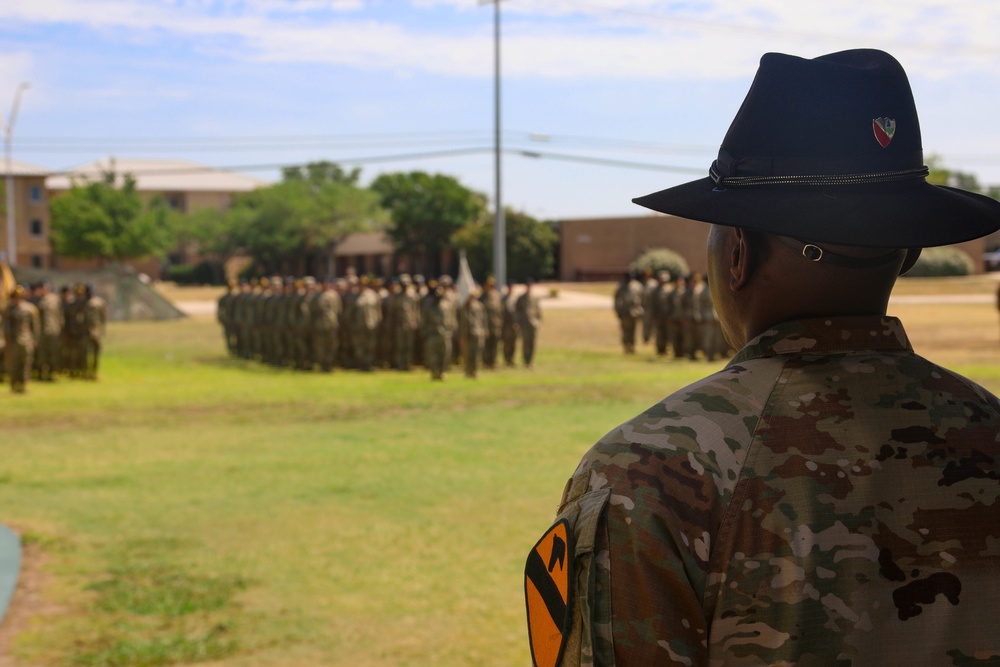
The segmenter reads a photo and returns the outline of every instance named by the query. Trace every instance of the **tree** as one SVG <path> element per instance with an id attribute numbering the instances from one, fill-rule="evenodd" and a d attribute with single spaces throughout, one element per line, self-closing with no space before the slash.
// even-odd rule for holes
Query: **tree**
<path id="1" fill-rule="evenodd" d="M 436 270 L 442 250 L 449 245 L 452 235 L 466 225 L 479 219 L 485 209 L 486 196 L 470 190 L 450 176 L 415 171 L 407 173 L 382 174 L 371 185 L 371 189 L 379 195 L 383 206 L 389 210 L 392 222 L 386 231 L 398 251 L 409 255 L 414 259 L 419 270 Z"/>
<path id="2" fill-rule="evenodd" d="M 948 169 L 943 166 L 941 158 L 936 155 L 929 155 L 926 161 L 930 172 L 927 178 L 927 182 L 938 185 L 944 185 L 983 194 L 995 199 L 1000 199 L 1000 186 L 995 185 L 983 187 L 979 184 L 978 179 L 975 174 Z"/>
<path id="3" fill-rule="evenodd" d="M 378 194 L 356 186 L 360 171 L 345 172 L 334 163 L 322 162 L 308 165 L 304 168 L 286 169 L 282 182 L 238 196 L 219 228 L 227 250 L 238 249 L 252 257 L 266 271 L 279 270 L 298 259 L 319 272 L 333 274 L 335 248 L 348 234 L 378 229 L 385 225 L 389 215 L 380 207 Z"/>
<path id="4" fill-rule="evenodd" d="M 69 191 L 53 199 L 51 203 L 53 249 L 60 255 L 77 258 L 96 259 L 102 263 L 162 254 L 175 242 L 170 223 L 170 208 L 163 199 L 155 198 L 145 208 L 136 187 L 136 180 L 128 173 L 119 178 L 113 168 L 103 174 L 101 180 L 74 182 Z"/>
<path id="5" fill-rule="evenodd" d="M 508 278 L 522 281 L 529 277 L 537 279 L 549 277 L 554 273 L 555 252 L 558 242 L 558 235 L 549 223 L 541 222 L 525 213 L 505 208 L 505 226 L 507 250 L 507 268 Z M 468 224 L 452 235 L 451 242 L 455 248 L 466 251 L 466 255 L 474 275 L 480 281 L 491 273 L 493 252 L 493 228 L 492 219 L 487 220 L 485 216 L 478 221 Z"/>

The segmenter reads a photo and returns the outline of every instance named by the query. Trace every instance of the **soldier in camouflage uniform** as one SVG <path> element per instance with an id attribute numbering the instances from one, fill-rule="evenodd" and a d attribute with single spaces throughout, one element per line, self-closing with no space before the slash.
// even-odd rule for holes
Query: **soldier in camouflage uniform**
<path id="1" fill-rule="evenodd" d="M 658 275 L 658 286 L 652 298 L 655 349 L 658 356 L 666 356 L 671 335 L 672 301 L 673 288 L 670 273 L 662 270 Z"/>
<path id="2" fill-rule="evenodd" d="M 342 307 L 340 296 L 329 280 L 324 280 L 321 285 L 319 293 L 310 301 L 310 316 L 313 348 L 312 357 L 315 362 L 323 372 L 331 372 L 336 364 L 339 342 L 339 330 Z"/>
<path id="3" fill-rule="evenodd" d="M 395 356 L 393 367 L 403 371 L 409 371 L 415 362 L 415 354 L 416 336 L 420 326 L 420 304 L 419 297 L 412 280 L 408 274 L 402 274 L 399 280 L 399 291 L 392 303 L 393 321 L 394 325 L 393 334 L 395 338 L 393 347 Z"/>
<path id="4" fill-rule="evenodd" d="M 103 342 L 108 315 L 108 304 L 102 297 L 95 293 L 92 286 L 88 285 L 85 288 L 83 305 L 84 331 L 82 355 L 84 362 L 84 378 L 97 381 L 100 356 L 103 350 Z"/>
<path id="5" fill-rule="evenodd" d="M 495 278 L 491 276 L 486 279 L 480 299 L 485 309 L 486 327 L 483 349 L 483 367 L 487 369 L 494 369 L 496 365 L 499 345 L 502 339 L 503 327 L 503 300 L 501 294 L 496 288 Z"/>
<path id="6" fill-rule="evenodd" d="M 528 278 L 525 283 L 525 292 L 520 295 L 515 303 L 515 309 L 518 327 L 521 336 L 522 350 L 522 359 L 525 368 L 532 370 L 538 331 L 542 323 L 542 313 L 539 300 L 533 291 L 534 279 Z"/>
<path id="7" fill-rule="evenodd" d="M 1000 228 L 1000 201 L 926 183 L 916 114 L 905 75 L 896 60 L 879 51 L 857 50 L 807 60 L 768 53 L 707 178 L 649 195 L 636 202 L 662 212 L 714 222 L 709 234 L 709 282 L 726 337 L 740 350 L 725 369 L 673 394 L 609 433 L 588 452 L 565 488 L 556 523 L 530 554 L 525 577 L 532 651 L 538 665 L 826 666 L 1000 665 L 1000 638 L 995 613 L 1000 600 L 1000 401 L 980 386 L 915 354 L 898 319 L 884 315 L 895 278 L 914 264 L 921 248 L 985 235 Z"/>
<path id="8" fill-rule="evenodd" d="M 381 320 L 381 301 L 376 290 L 376 285 L 366 276 L 361 279 L 361 289 L 355 302 L 353 310 L 353 319 L 354 325 L 352 329 L 355 336 L 356 359 L 359 369 L 363 371 L 371 371 L 374 366 L 378 335 L 378 330 Z"/>
<path id="9" fill-rule="evenodd" d="M 9 295 L 9 302 L 3 320 L 3 333 L 5 340 L 5 363 L 13 393 L 25 393 L 32 367 L 33 357 L 41 331 L 39 313 L 37 308 L 27 300 L 27 294 L 23 287 L 17 285 Z"/>
<path id="10" fill-rule="evenodd" d="M 60 367 L 61 345 L 61 337 L 64 324 L 64 318 L 61 300 L 58 295 L 53 292 L 48 282 L 42 282 L 40 289 L 41 293 L 37 305 L 40 317 L 41 333 L 37 352 L 39 375 L 41 381 L 53 381 L 55 371 Z"/>
<path id="11" fill-rule="evenodd" d="M 455 310 L 447 297 L 445 288 L 433 280 L 428 283 L 429 292 L 423 303 L 421 322 L 425 344 L 425 365 L 430 372 L 432 380 L 443 380 L 452 355 L 451 349 L 452 333 L 456 328 Z"/>
<path id="12" fill-rule="evenodd" d="M 644 309 L 643 305 L 644 293 L 642 283 L 635 279 L 634 274 L 630 272 L 624 276 L 614 294 L 613 304 L 616 315 L 619 320 L 621 335 L 621 340 L 625 354 L 634 354 L 635 350 L 637 324 L 644 319 Z"/>
<path id="13" fill-rule="evenodd" d="M 464 358 L 465 376 L 471 379 L 477 378 L 479 366 L 482 358 L 482 349 L 487 327 L 485 307 L 481 301 L 478 289 L 473 288 L 459 312 L 459 328 L 461 333 L 462 353 Z"/>
<path id="14" fill-rule="evenodd" d="M 232 281 L 227 284 L 225 293 L 221 296 L 217 302 L 216 314 L 217 320 L 222 328 L 227 352 L 231 355 L 235 356 L 236 352 L 236 340 L 233 319 L 232 306 L 235 296 L 234 292 L 236 285 Z"/>
<path id="15" fill-rule="evenodd" d="M 506 367 L 514 367 L 517 342 L 519 337 L 519 332 L 516 311 L 516 299 L 513 294 L 515 285 L 514 281 L 508 281 L 506 291 L 503 296 L 502 327 L 502 348 L 504 360 Z"/>

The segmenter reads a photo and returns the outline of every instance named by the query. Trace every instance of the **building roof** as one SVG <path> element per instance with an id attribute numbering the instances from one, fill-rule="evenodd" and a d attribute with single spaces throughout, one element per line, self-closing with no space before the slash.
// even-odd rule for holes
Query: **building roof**
<path id="1" fill-rule="evenodd" d="M 335 256 L 368 255 L 377 255 L 392 254 L 393 248 L 391 242 L 383 232 L 360 232 L 348 236 L 335 247 Z"/>
<path id="2" fill-rule="evenodd" d="M 130 158 L 110 158 L 79 166 L 49 177 L 45 182 L 49 190 L 66 190 L 70 188 L 74 180 L 100 180 L 104 173 L 112 169 L 118 174 L 130 173 L 135 179 L 137 190 L 145 192 L 197 191 L 210 192 L 244 192 L 268 185 L 266 181 L 247 175 L 206 166 L 191 161 Z"/>
<path id="3" fill-rule="evenodd" d="M 53 172 L 49 169 L 35 165 L 15 160 L 11 160 L 11 175 L 16 177 L 47 176 Z M 6 161 L 0 158 L 0 175 L 7 176 Z"/>

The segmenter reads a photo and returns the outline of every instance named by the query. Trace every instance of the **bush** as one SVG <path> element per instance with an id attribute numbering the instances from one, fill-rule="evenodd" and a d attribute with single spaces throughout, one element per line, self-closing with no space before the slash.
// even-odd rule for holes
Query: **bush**
<path id="1" fill-rule="evenodd" d="M 223 284 L 225 276 L 224 269 L 220 263 L 206 260 L 194 266 L 184 265 L 172 265 L 167 268 L 166 275 L 166 280 L 174 282 L 179 285 L 214 285 Z"/>
<path id="2" fill-rule="evenodd" d="M 669 249 L 663 248 L 655 248 L 646 251 L 629 265 L 629 270 L 641 276 L 648 268 L 655 275 L 660 271 L 669 271 L 672 277 L 685 276 L 689 273 L 689 268 L 685 259 L 677 253 Z"/>
<path id="3" fill-rule="evenodd" d="M 965 252 L 956 248 L 944 247 L 924 248 L 916 263 L 904 276 L 909 277 L 924 277 L 963 276 L 972 274 L 975 268 L 974 260 Z"/>

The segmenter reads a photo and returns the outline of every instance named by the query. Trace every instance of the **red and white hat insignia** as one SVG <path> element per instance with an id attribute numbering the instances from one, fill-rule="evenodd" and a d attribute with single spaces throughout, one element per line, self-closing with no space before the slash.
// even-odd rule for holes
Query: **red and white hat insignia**
<path id="1" fill-rule="evenodd" d="M 896 128 L 896 120 L 885 117 L 873 119 L 873 129 L 876 139 L 883 148 L 887 147 L 892 139 Z"/>

